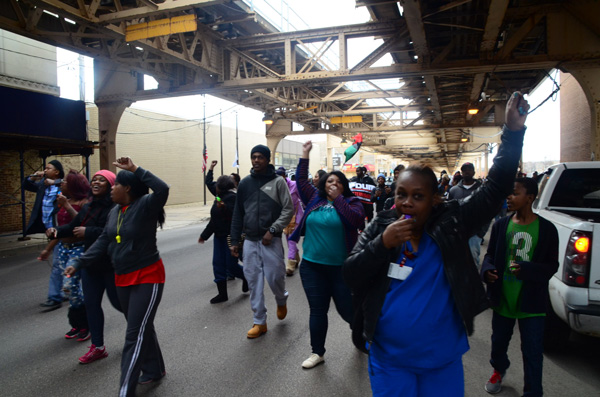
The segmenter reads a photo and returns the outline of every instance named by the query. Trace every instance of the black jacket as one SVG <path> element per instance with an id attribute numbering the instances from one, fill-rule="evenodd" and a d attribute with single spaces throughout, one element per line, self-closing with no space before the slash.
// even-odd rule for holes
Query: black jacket
<path id="1" fill-rule="evenodd" d="M 211 209 L 211 217 L 209 222 L 200 237 L 204 240 L 208 240 L 213 233 L 218 237 L 227 237 L 230 233 L 232 218 L 236 200 L 236 193 L 229 191 L 224 194 L 219 196 L 222 201 L 225 205 L 219 209 L 216 198 Z"/>
<path id="2" fill-rule="evenodd" d="M 110 197 L 110 193 L 101 198 L 96 199 L 84 205 L 70 223 L 56 228 L 57 232 L 57 238 L 69 237 L 73 236 L 73 228 L 80 226 L 85 226 L 84 245 L 86 252 L 101 234 L 107 221 L 108 216 L 114 205 Z M 94 267 L 111 268 L 110 258 L 106 254 L 94 262 Z"/>
<path id="3" fill-rule="evenodd" d="M 522 149 L 524 131 L 507 131 L 505 127 L 498 153 L 490 170 L 488 183 L 464 200 L 454 200 L 443 202 L 434 208 L 425 226 L 425 232 L 436 242 L 442 253 L 445 274 L 449 282 L 454 300 L 468 335 L 472 334 L 474 317 L 489 306 L 479 274 L 468 246 L 468 239 L 486 222 L 493 218 L 500 208 L 504 199 L 513 190 L 513 183 Z M 354 343 L 360 350 L 365 351 L 365 342 L 372 340 L 383 304 L 389 289 L 390 279 L 387 275 L 389 264 L 399 256 L 401 248 L 388 249 L 383 245 L 382 234 L 386 227 L 399 218 L 394 209 L 381 213 L 363 232 L 343 267 L 344 279 L 352 290 L 355 306 L 355 313 L 352 326 Z"/>
<path id="4" fill-rule="evenodd" d="M 539 230 L 538 241 L 532 257 L 530 261 L 515 261 L 522 266 L 518 278 L 523 280 L 521 295 L 521 311 L 528 313 L 546 313 L 548 299 L 548 282 L 558 269 L 559 265 L 558 260 L 558 233 L 555 226 L 546 219 L 539 217 Z M 502 295 L 502 286 L 506 260 L 506 233 L 511 215 L 498 220 L 493 226 L 487 252 L 484 258 L 481 270 L 481 277 L 485 282 L 484 275 L 487 270 L 497 270 L 498 278 L 493 284 L 487 284 L 487 293 L 492 306 L 499 306 Z"/>
<path id="5" fill-rule="evenodd" d="M 289 224 L 294 214 L 294 207 L 289 188 L 284 178 L 277 175 L 273 166 L 269 164 L 265 172 L 258 174 L 252 169 L 250 174 L 241 180 L 237 190 L 237 197 L 231 227 L 231 239 L 232 245 L 237 245 L 240 241 L 242 233 L 246 234 L 246 239 L 252 241 L 260 241 L 271 226 L 275 229 L 274 237 L 281 237 L 283 229 Z"/>
<path id="6" fill-rule="evenodd" d="M 22 183 L 22 187 L 26 190 L 36 193 L 35 201 L 27 227 L 25 231 L 25 235 L 40 233 L 45 233 L 46 228 L 42 220 L 42 212 L 43 198 L 48 187 L 44 183 L 44 179 L 36 182 L 32 181 L 27 176 Z M 55 216 L 59 210 L 56 200 L 54 202 L 54 208 L 51 215 L 53 219 L 53 224 L 56 225 L 56 221 Z M 57 179 L 54 185 L 58 187 L 63 179 Z"/>
<path id="7" fill-rule="evenodd" d="M 159 178 L 142 167 L 138 167 L 134 174 L 139 180 L 151 189 L 152 193 L 143 196 L 130 203 L 126 210 L 123 214 L 121 206 L 116 205 L 109 213 L 104 229 L 94 244 L 80 257 L 75 260 L 73 264 L 74 268 L 87 267 L 94 263 L 108 253 L 111 259 L 116 274 L 121 275 L 138 270 L 153 264 L 159 260 L 160 256 L 157 246 L 156 232 L 158 219 L 163 211 L 169 195 L 169 186 Z M 116 241 L 116 237 L 119 233 L 121 243 Z"/>

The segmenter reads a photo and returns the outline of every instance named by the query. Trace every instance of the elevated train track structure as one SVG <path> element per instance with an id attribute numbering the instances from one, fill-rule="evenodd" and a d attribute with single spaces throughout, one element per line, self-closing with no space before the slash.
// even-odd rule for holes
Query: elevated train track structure
<path id="1" fill-rule="evenodd" d="M 251 7 L 251 2 L 216 0 L 7 0 L 0 2 L 0 28 L 94 58 L 96 104 L 99 108 L 101 167 L 110 168 L 115 156 L 115 138 L 121 112 L 135 101 L 197 94 L 210 94 L 272 115 L 275 123 L 266 129 L 267 141 L 272 150 L 283 136 L 300 133 L 330 133 L 347 139 L 361 131 L 366 145 L 408 161 L 417 160 L 453 170 L 467 153 L 486 153 L 490 142 L 498 141 L 497 130 L 503 124 L 505 103 L 514 89 L 529 93 L 555 68 L 572 73 L 585 90 L 591 110 L 595 152 L 600 154 L 600 22 L 600 2 L 592 0 L 567 1 L 501 0 L 356 0 L 356 7 L 367 7 L 372 21 L 361 24 L 285 32 L 281 32 Z M 380 38 L 381 45 L 367 52 L 356 65 L 348 65 L 348 52 L 355 38 Z M 159 84 L 157 89 L 143 89 L 143 75 L 153 76 Z M 384 79 L 395 79 L 392 88 L 377 83 Z M 292 122 L 304 126 L 303 132 L 292 131 Z M 376 66 L 383 57 L 393 60 L 385 66 Z M 356 89 L 356 82 L 369 89 Z M 477 114 L 469 115 L 469 109 L 477 109 Z"/>

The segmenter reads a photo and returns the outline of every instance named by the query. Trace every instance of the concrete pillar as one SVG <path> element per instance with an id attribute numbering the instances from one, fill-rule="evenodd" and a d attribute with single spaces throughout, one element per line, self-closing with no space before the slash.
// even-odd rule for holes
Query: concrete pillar
<path id="1" fill-rule="evenodd" d="M 116 167 L 112 164 L 116 159 L 116 136 L 119 122 L 124 110 L 132 104 L 128 101 L 117 101 L 98 104 L 99 139 L 100 149 L 100 169 L 107 169 L 116 172 Z"/>
<path id="2" fill-rule="evenodd" d="M 122 66 L 109 60 L 97 58 L 94 61 L 95 102 L 98 107 L 98 112 L 100 151 L 100 167 L 114 172 L 117 168 L 112 164 L 116 158 L 116 135 L 119 122 L 124 110 L 134 102 L 130 98 L 134 98 L 137 92 L 143 90 L 143 75 Z"/>
<path id="3" fill-rule="evenodd" d="M 560 161 L 587 161 L 600 159 L 600 68 L 570 69 L 571 75 L 561 73 L 561 100 L 560 104 L 561 112 L 561 148 Z M 568 80 L 573 77 L 577 83 Z M 581 95 L 581 90 L 585 96 L 585 101 Z"/>
<path id="4" fill-rule="evenodd" d="M 292 132 L 292 120 L 286 119 L 275 119 L 274 123 L 270 125 L 266 125 L 266 131 L 267 145 L 271 151 L 273 157 L 277 146 L 280 141 Z"/>

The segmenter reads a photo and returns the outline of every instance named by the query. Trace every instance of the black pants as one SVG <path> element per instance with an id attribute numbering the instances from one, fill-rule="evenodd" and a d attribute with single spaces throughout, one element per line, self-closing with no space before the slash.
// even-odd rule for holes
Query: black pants
<path id="1" fill-rule="evenodd" d="M 153 378 L 160 378 L 165 371 L 164 362 L 155 331 L 153 321 L 163 293 L 164 284 L 140 284 L 126 287 L 117 287 L 117 293 L 127 320 L 126 338 L 123 350 L 121 366 L 120 397 L 135 396 L 135 391 L 141 371 Z"/>
<path id="2" fill-rule="evenodd" d="M 82 269 L 82 285 L 84 296 L 84 300 L 91 337 L 92 342 L 97 348 L 104 345 L 103 331 L 104 329 L 104 315 L 102 307 L 102 301 L 105 290 L 110 302 L 115 309 L 121 312 L 123 311 L 120 304 L 115 285 L 115 276 L 112 267 L 105 270 L 96 270 Z"/>

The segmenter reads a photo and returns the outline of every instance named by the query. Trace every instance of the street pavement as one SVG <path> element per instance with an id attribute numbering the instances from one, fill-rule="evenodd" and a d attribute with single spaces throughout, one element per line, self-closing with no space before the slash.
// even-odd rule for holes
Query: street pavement
<path id="1" fill-rule="evenodd" d="M 139 396 L 371 396 L 367 367 L 367 357 L 352 346 L 348 327 L 335 311 L 334 305 L 330 308 L 326 359 L 325 363 L 311 370 L 303 370 L 300 364 L 310 353 L 308 325 L 308 306 L 299 275 L 285 279 L 290 293 L 288 317 L 283 322 L 276 319 L 274 298 L 267 286 L 265 294 L 268 311 L 268 333 L 255 340 L 247 340 L 246 331 L 253 325 L 248 295 L 241 292 L 241 280 L 229 281 L 229 301 L 212 306 L 209 301 L 216 293 L 212 272 L 212 239 L 200 246 L 196 241 L 205 224 L 205 209 L 181 208 L 180 219 L 172 209 L 167 215 L 169 228 L 158 232 L 159 248 L 166 267 L 167 281 L 155 323 L 168 373 L 161 383 L 137 387 Z M 0 252 L 0 389 L 0 396 L 117 396 L 121 353 L 125 330 L 125 319 L 105 300 L 105 343 L 109 352 L 109 358 L 81 366 L 76 359 L 85 353 L 90 343 L 67 340 L 62 336 L 69 329 L 66 306 L 43 314 L 39 305 L 45 299 L 50 268 L 48 263 L 36 261 L 37 251 L 30 247 Z M 546 396 L 600 396 L 600 339 L 573 335 L 567 351 L 545 355 L 544 384 Z M 488 396 L 483 387 L 491 372 L 489 361 L 491 311 L 477 317 L 475 334 L 469 339 L 471 349 L 464 357 L 466 396 Z M 512 363 L 499 396 L 513 397 L 522 395 L 523 378 L 517 330 L 509 352 Z M 445 396 L 444 385 L 440 385 L 440 396 Z M 196 213 L 186 218 L 185 211 Z"/>

